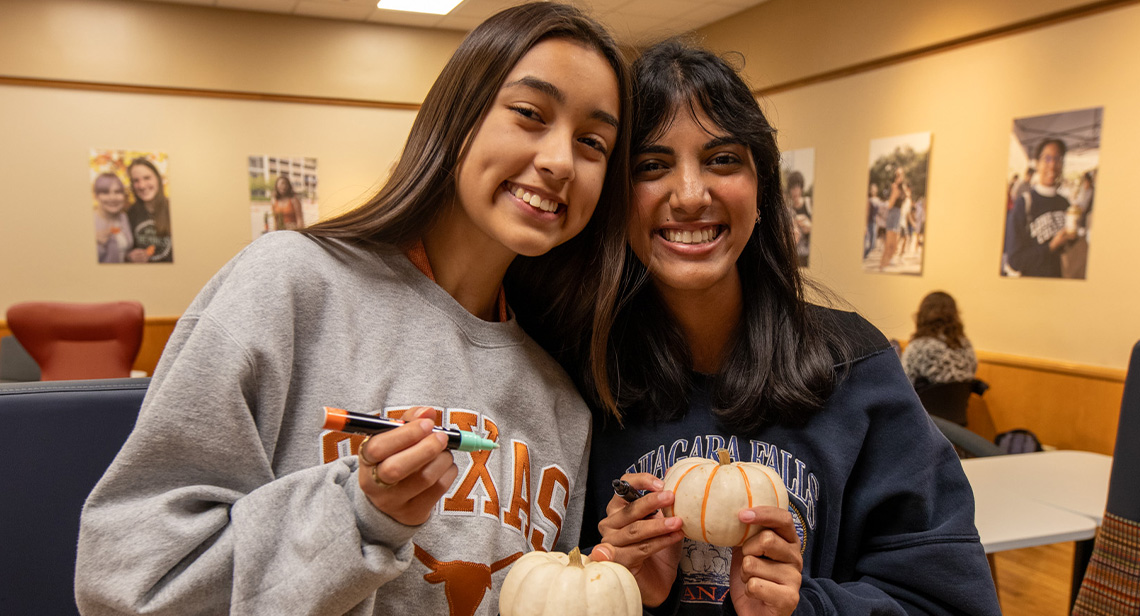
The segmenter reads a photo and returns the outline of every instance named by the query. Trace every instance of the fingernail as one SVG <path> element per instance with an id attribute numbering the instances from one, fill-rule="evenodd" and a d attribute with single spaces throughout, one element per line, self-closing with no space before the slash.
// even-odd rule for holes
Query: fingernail
<path id="1" fill-rule="evenodd" d="M 603 561 L 611 561 L 612 558 L 608 551 L 603 548 L 599 546 L 595 546 L 595 548 L 591 551 L 590 556 L 592 560 Z"/>
<path id="2" fill-rule="evenodd" d="M 438 432 L 433 434 L 441 444 L 446 447 L 448 443 L 448 439 L 447 435 Z"/>
<path id="3" fill-rule="evenodd" d="M 742 522 L 749 523 L 753 522 L 756 518 L 756 515 L 754 511 L 747 509 L 740 512 L 739 518 Z"/>
<path id="4" fill-rule="evenodd" d="M 429 419 L 420 419 L 416 422 L 422 430 L 426 433 L 431 431 L 434 427 L 434 422 Z"/>
<path id="5" fill-rule="evenodd" d="M 682 522 L 681 518 L 677 517 L 670 517 L 665 519 L 665 523 L 667 527 L 671 530 L 678 530 L 682 526 Z"/>
<path id="6" fill-rule="evenodd" d="M 652 487 L 657 490 L 661 490 L 664 486 L 664 482 L 662 480 L 658 479 L 654 479 L 652 483 Z"/>

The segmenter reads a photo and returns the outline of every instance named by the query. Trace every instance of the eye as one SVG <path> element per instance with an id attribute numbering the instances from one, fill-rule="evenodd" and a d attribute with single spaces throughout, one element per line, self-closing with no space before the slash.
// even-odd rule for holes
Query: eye
<path id="1" fill-rule="evenodd" d="M 609 152 L 607 145 L 602 139 L 593 136 L 579 137 L 579 142 L 601 153 L 602 155 L 607 156 Z"/>
<path id="2" fill-rule="evenodd" d="M 526 105 L 517 104 L 515 105 L 509 105 L 508 108 L 519 115 L 527 119 L 541 123 L 544 121 L 537 109 Z"/>
<path id="3" fill-rule="evenodd" d="M 732 153 L 724 152 L 716 154 L 710 158 L 708 164 L 715 166 L 728 166 L 741 164 L 741 160 L 740 157 Z"/>
<path id="4" fill-rule="evenodd" d="M 633 170 L 633 176 L 635 180 L 642 181 L 647 181 L 659 178 L 667 171 L 668 167 L 660 159 L 646 159 L 635 163 Z"/>

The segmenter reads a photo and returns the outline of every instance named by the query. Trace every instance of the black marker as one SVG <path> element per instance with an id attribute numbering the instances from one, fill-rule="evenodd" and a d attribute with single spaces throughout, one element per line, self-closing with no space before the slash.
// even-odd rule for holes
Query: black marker
<path id="1" fill-rule="evenodd" d="M 614 479 L 612 482 L 614 493 L 628 502 L 632 503 L 646 494 L 646 492 L 636 489 L 626 481 L 621 479 Z"/>

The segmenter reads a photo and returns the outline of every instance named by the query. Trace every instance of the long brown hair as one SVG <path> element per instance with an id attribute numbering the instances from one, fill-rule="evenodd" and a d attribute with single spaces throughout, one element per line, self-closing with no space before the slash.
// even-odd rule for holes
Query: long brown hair
<path id="1" fill-rule="evenodd" d="M 620 116 L 618 139 L 611 151 L 604 183 L 595 212 L 581 233 L 544 255 L 515 258 L 504 279 L 509 301 L 521 326 L 563 364 L 581 383 L 597 379 L 606 384 L 605 345 L 612 326 L 624 250 L 624 235 L 629 189 L 630 79 L 626 60 L 605 28 L 573 6 L 549 2 L 532 2 L 503 10 L 482 23 L 464 39 L 425 97 L 401 155 L 385 185 L 363 206 L 303 230 L 310 236 L 407 247 L 422 237 L 437 217 L 456 197 L 455 169 L 511 69 L 539 42 L 555 38 L 573 40 L 599 52 L 612 66 L 619 86 Z M 573 341 L 588 339 L 585 350 Z"/>
<path id="2" fill-rule="evenodd" d="M 932 337 L 941 339 L 949 347 L 953 349 L 961 348 L 961 341 L 964 336 L 964 327 L 960 319 L 955 300 L 947 293 L 940 291 L 928 293 L 921 302 L 915 318 L 916 322 L 916 332 L 911 336 L 911 340 L 923 337 Z"/>
<path id="3" fill-rule="evenodd" d="M 171 223 L 168 200 L 165 193 L 164 182 L 162 175 L 154 164 L 150 160 L 140 157 L 133 160 L 127 167 L 129 177 L 130 169 L 137 166 L 143 166 L 147 168 L 156 176 L 157 184 L 157 191 L 153 202 L 153 211 L 152 216 L 157 234 L 161 236 L 171 236 Z M 131 189 L 134 200 L 132 207 L 145 208 L 145 202 L 138 196 L 132 179 Z"/>

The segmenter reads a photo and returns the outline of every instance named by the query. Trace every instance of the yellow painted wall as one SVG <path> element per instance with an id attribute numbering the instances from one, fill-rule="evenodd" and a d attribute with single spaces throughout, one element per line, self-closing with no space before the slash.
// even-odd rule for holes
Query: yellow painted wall
<path id="1" fill-rule="evenodd" d="M 1140 57 L 1140 5 L 1133 4 L 1080 19 L 963 47 L 868 72 L 777 93 L 760 101 L 780 131 L 781 149 L 815 148 L 815 211 L 810 273 L 838 292 L 891 337 L 907 338 L 913 329 L 912 315 L 925 292 L 946 289 L 957 298 L 970 336 L 978 350 L 1124 370 L 1133 344 L 1140 338 L 1140 210 L 1133 197 L 1133 170 L 1140 167 L 1140 80 L 1132 78 L 1134 60 Z M 1087 280 L 1004 279 L 999 274 L 1011 125 L 1012 119 L 1097 106 L 1105 108 Z M 932 133 L 924 273 L 917 277 L 863 272 L 860 260 L 864 230 L 869 143 L 871 139 L 927 131 Z M 793 76 L 778 67 L 788 56 L 804 49 L 798 77 L 843 66 L 834 49 L 811 51 L 829 43 L 812 34 L 806 23 L 797 31 L 771 19 L 803 9 L 858 4 L 860 17 L 851 17 L 851 27 L 864 34 L 837 36 L 836 44 L 853 63 L 866 61 L 872 53 L 898 53 L 902 47 L 883 47 L 868 26 L 921 28 L 883 10 L 903 3 L 892 0 L 846 3 L 811 0 L 775 0 L 703 32 L 710 47 L 720 50 L 768 48 L 800 40 L 777 56 L 748 55 L 748 73 L 775 76 L 752 84 L 758 86 L 782 82 Z M 911 41 L 928 45 L 942 38 Z"/>
<path id="2" fill-rule="evenodd" d="M 374 192 L 396 158 L 414 118 L 413 111 L 0 85 L 0 172 L 5 194 L 0 212 L 0 318 L 10 304 L 30 300 L 83 301 L 138 299 L 150 315 L 180 316 L 209 277 L 249 242 L 248 155 L 307 156 L 318 158 L 319 195 L 322 217 L 358 203 Z M 188 6 L 112 0 L 5 0 L 0 11 L 0 76 L 229 90 L 418 103 L 462 37 L 462 33 L 360 24 Z M 169 154 L 168 174 L 175 259 L 173 264 L 96 264 L 87 162 L 90 148 L 160 151 Z"/>

